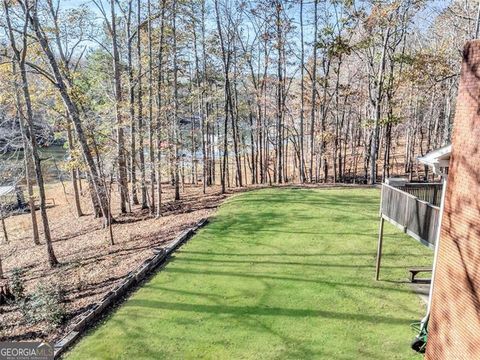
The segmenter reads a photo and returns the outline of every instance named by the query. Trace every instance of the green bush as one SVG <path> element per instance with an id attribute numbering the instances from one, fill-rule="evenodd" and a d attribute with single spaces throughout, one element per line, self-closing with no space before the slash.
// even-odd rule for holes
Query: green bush
<path id="1" fill-rule="evenodd" d="M 15 299 L 15 301 L 19 301 L 24 298 L 24 282 L 22 278 L 24 271 L 22 268 L 14 268 L 11 272 L 11 279 L 10 283 L 11 291 Z"/>
<path id="2" fill-rule="evenodd" d="M 39 284 L 33 293 L 22 299 L 17 304 L 25 319 L 28 323 L 35 324 L 41 322 L 46 322 L 49 326 L 54 327 L 60 325 L 64 320 L 66 313 L 63 305 L 64 297 L 63 291 L 59 286 Z"/>
<path id="3" fill-rule="evenodd" d="M 57 326 L 63 322 L 66 312 L 63 304 L 64 300 L 64 291 L 59 285 L 53 284 L 38 284 L 33 293 L 26 294 L 23 277 L 24 271 L 22 268 L 14 268 L 12 272 L 10 284 L 15 303 L 18 307 L 24 318 L 28 323 L 33 324 L 44 322 L 53 327 Z"/>

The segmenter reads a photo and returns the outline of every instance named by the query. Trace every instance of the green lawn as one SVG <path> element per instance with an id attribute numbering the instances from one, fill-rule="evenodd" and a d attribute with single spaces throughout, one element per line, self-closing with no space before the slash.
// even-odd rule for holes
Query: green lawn
<path id="1" fill-rule="evenodd" d="M 156 275 L 103 323 L 83 338 L 68 355 L 69 359 L 380 359 L 418 359 L 408 346 L 414 335 L 409 325 L 423 317 L 425 309 L 420 300 L 403 281 L 408 277 L 406 267 L 429 264 L 433 258 L 433 252 L 386 223 L 383 263 L 382 282 L 374 281 L 374 269 L 378 223 L 379 190 L 369 189 L 339 189 L 331 190 L 269 189 L 250 192 L 232 198 L 219 209 L 215 219 L 178 251 L 166 267 Z"/>

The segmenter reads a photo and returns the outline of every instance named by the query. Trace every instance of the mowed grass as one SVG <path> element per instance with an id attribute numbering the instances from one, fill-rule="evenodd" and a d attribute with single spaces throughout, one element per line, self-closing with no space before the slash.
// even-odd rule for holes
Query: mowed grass
<path id="1" fill-rule="evenodd" d="M 101 324 L 81 340 L 68 355 L 68 359 L 413 359 L 420 358 L 408 347 L 414 334 L 410 328 L 410 323 L 422 318 L 426 309 L 405 282 L 409 266 L 431 264 L 433 252 L 386 223 L 383 268 L 380 282 L 374 281 L 374 270 L 378 224 L 379 191 L 375 189 L 283 189 L 254 190 L 232 198 L 220 208 L 215 218 L 176 253 L 167 265 Z"/>

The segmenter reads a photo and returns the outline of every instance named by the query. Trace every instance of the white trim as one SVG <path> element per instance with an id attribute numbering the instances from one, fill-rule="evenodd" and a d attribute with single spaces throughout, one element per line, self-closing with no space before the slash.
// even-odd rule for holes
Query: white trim
<path id="1" fill-rule="evenodd" d="M 433 163 L 437 163 L 440 160 L 447 160 L 450 158 L 451 154 L 452 148 L 451 144 L 432 151 L 421 157 L 417 157 L 418 161 L 427 165 L 432 165 Z"/>
<path id="2" fill-rule="evenodd" d="M 421 163 L 428 166 L 432 167 L 433 173 L 438 175 L 442 174 L 441 168 L 448 168 L 452 149 L 452 144 L 445 146 L 436 150 L 432 151 L 421 157 L 418 157 L 417 160 Z"/>

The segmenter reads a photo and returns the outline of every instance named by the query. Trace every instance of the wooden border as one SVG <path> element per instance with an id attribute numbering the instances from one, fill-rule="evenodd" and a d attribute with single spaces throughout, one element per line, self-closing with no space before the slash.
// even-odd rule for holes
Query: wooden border
<path id="1" fill-rule="evenodd" d="M 123 296 L 136 285 L 140 283 L 144 280 L 146 276 L 165 263 L 172 253 L 178 249 L 184 243 L 194 235 L 196 231 L 207 223 L 209 219 L 203 218 L 192 227 L 182 232 L 165 248 L 152 248 L 154 254 L 147 259 L 134 270 L 128 273 L 121 283 L 104 295 L 100 301 L 89 308 L 77 322 L 75 322 L 71 331 L 54 345 L 54 359 L 57 359 L 94 323 L 101 318 L 114 303 L 120 302 L 124 302 Z"/>

